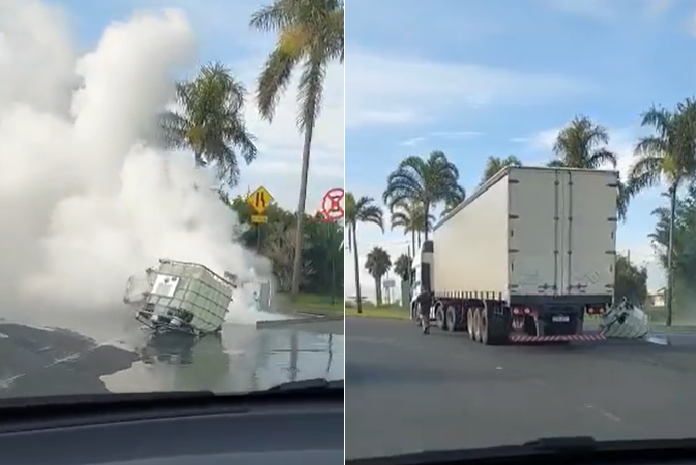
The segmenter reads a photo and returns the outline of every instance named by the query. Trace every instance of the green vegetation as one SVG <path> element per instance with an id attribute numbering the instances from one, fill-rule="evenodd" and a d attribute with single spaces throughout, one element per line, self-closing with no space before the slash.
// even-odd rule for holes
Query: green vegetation
<path id="1" fill-rule="evenodd" d="M 220 64 L 204 65 L 195 79 L 179 82 L 176 87 L 177 103 L 180 109 L 164 113 L 161 118 L 162 140 L 167 147 L 172 148 L 192 150 L 197 168 L 210 165 L 217 171 L 218 177 L 232 187 L 238 183 L 240 172 L 240 162 L 237 155 L 239 149 L 245 162 L 249 165 L 256 157 L 258 152 L 253 142 L 254 137 L 247 132 L 243 118 L 244 100 L 246 92 L 244 87 L 232 74 L 231 70 Z"/>
<path id="2" fill-rule="evenodd" d="M 279 294 L 277 297 L 277 304 L 279 308 L 296 312 L 330 316 L 343 316 L 344 312 L 344 307 L 343 296 L 332 296 L 312 294 L 301 294 L 292 301 L 289 294 Z"/>
<path id="3" fill-rule="evenodd" d="M 300 292 L 332 297 L 333 303 L 343 295 L 343 257 L 342 250 L 343 229 L 338 224 L 325 222 L 305 214 L 310 155 L 314 127 L 320 115 L 323 86 L 328 63 L 335 61 L 344 62 L 344 2 L 337 0 L 276 0 L 251 15 L 250 26 L 259 31 L 272 33 L 277 36 L 276 47 L 271 51 L 257 80 L 255 92 L 257 108 L 262 118 L 272 122 L 278 102 L 288 85 L 293 70 L 300 69 L 297 123 L 299 131 L 305 135 L 302 157 L 302 173 L 297 211 L 291 213 L 273 204 L 267 211 L 268 223 L 259 225 L 251 224 L 251 209 L 242 198 L 227 199 L 226 188 L 235 188 L 239 182 L 241 161 L 252 163 L 259 155 L 254 136 L 247 131 L 243 115 L 247 91 L 228 67 L 218 63 L 203 66 L 195 77 L 179 82 L 176 87 L 178 110 L 165 112 L 161 117 L 160 143 L 167 147 L 192 150 L 196 167 L 206 167 L 215 171 L 221 183 L 220 196 L 239 215 L 243 227 L 242 240 L 247 247 L 255 249 L 270 259 L 281 290 L 292 295 L 295 306 L 302 307 L 310 297 L 300 296 Z"/>
<path id="4" fill-rule="evenodd" d="M 409 311 L 401 306 L 391 305 L 384 305 L 376 306 L 369 302 L 364 302 L 362 311 L 358 312 L 354 302 L 346 302 L 345 311 L 345 316 L 354 317 L 385 319 L 408 320 L 409 318 Z"/>
<path id="5" fill-rule="evenodd" d="M 357 309 L 357 313 L 361 313 L 363 304 L 360 285 L 357 236 L 356 230 L 357 224 L 362 222 L 377 225 L 383 232 L 383 216 L 381 208 L 374 204 L 374 199 L 367 197 L 362 197 L 356 200 L 352 193 L 348 192 L 345 198 L 345 223 L 347 228 L 348 244 L 348 250 L 353 252 L 356 295 Z"/>
<path id="6" fill-rule="evenodd" d="M 694 314 L 696 297 L 696 176 L 696 99 L 687 99 L 670 109 L 651 107 L 642 116 L 642 126 L 652 133 L 636 141 L 634 162 L 627 179 L 617 185 L 617 217 L 625 222 L 630 201 L 650 187 L 664 186 L 665 205 L 653 212 L 657 219 L 656 230 L 649 237 L 667 274 L 666 311 L 660 311 L 669 327 L 675 315 L 681 321 Z M 412 251 L 422 236 L 426 239 L 433 226 L 432 211 L 439 208 L 444 216 L 465 198 L 465 190 L 459 183 L 459 172 L 442 151 L 434 150 L 426 157 L 411 156 L 404 159 L 387 178 L 383 200 L 392 219 L 392 228 L 400 228 L 411 238 Z M 581 115 L 572 119 L 557 135 L 548 165 L 587 169 L 616 168 L 616 154 L 608 150 L 609 134 L 606 128 Z M 616 299 L 626 297 L 637 304 L 647 305 L 647 270 L 630 262 L 629 257 L 618 255 L 616 263 Z M 521 166 L 520 160 L 513 156 L 503 158 L 492 157 L 488 159 L 480 184 L 484 183 L 505 166 Z M 408 279 L 409 256 L 401 255 L 394 264 L 394 272 L 403 279 Z M 392 264 L 391 258 L 380 254 L 381 267 L 371 266 L 370 271 L 377 283 L 382 279 L 386 263 Z M 382 218 L 383 212 L 369 198 L 371 218 Z M 361 313 L 361 304 L 357 305 L 357 313 Z M 356 289 L 360 285 L 356 277 Z"/>
<path id="7" fill-rule="evenodd" d="M 343 249 L 341 245 L 344 235 L 344 230 L 337 222 L 324 222 L 320 216 L 305 216 L 304 227 L 303 258 L 300 279 L 300 290 L 304 293 L 319 295 L 326 297 L 320 300 L 314 299 L 313 302 L 331 302 L 331 296 L 334 302 L 341 302 L 341 309 L 343 298 Z M 289 293 L 291 289 L 293 265 L 294 238 L 296 234 L 296 215 L 271 202 L 265 213 L 269 221 L 264 224 L 255 224 L 251 223 L 252 208 L 242 196 L 230 200 L 223 197 L 223 200 L 236 212 L 245 229 L 240 237 L 243 244 L 271 260 L 279 291 Z M 291 307 L 299 306 L 310 297 L 299 295 Z"/>
<path id="8" fill-rule="evenodd" d="M 432 230 L 431 213 L 432 209 L 440 203 L 444 203 L 445 211 L 459 204 L 465 198 L 465 190 L 459 183 L 459 172 L 456 166 L 448 160 L 444 153 L 440 151 L 432 151 L 427 159 L 414 156 L 408 157 L 401 162 L 395 171 L 388 176 L 383 198 L 384 202 L 392 213 L 405 203 L 420 205 L 422 209 L 421 219 L 422 223 L 420 230 L 424 234 L 424 239 L 428 241 L 428 233 Z"/>

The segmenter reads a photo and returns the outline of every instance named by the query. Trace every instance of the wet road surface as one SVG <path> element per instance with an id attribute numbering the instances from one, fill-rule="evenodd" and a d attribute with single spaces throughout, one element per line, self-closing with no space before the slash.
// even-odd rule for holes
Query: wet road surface
<path id="1" fill-rule="evenodd" d="M 601 439 L 616 439 L 696 436 L 696 336 L 685 334 L 668 335 L 673 345 L 660 345 L 637 341 L 615 341 L 554 345 L 488 347 L 468 341 L 464 334 L 434 331 L 426 337 L 411 322 L 358 319 L 346 319 L 346 458 L 411 452 L 422 450 L 480 447 L 519 443 L 541 437 L 591 435 Z"/>
<path id="2" fill-rule="evenodd" d="M 81 324 L 65 325 L 78 330 L 70 330 L 28 326 L 24 324 L 0 323 L 0 397 L 32 396 L 112 392 L 193 390 L 212 390 L 216 392 L 240 392 L 267 388 L 282 382 L 312 378 L 343 379 L 343 321 L 322 322 L 258 329 L 252 325 L 226 324 L 220 336 L 206 336 L 195 342 L 190 338 L 177 335 L 150 336 L 135 325 L 126 321 L 122 324 L 106 323 L 106 317 L 97 315 L 88 321 L 81 319 Z"/>

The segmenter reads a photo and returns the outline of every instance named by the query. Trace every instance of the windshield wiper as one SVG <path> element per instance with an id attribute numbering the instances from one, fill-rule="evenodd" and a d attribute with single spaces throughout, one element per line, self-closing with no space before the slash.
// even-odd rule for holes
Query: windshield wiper
<path id="1" fill-rule="evenodd" d="M 256 402 L 312 402 L 326 400 L 333 402 L 343 402 L 343 381 L 329 381 L 325 379 L 312 379 L 294 382 L 287 382 L 262 391 L 219 393 L 208 391 L 131 393 L 121 394 L 97 394 L 56 396 L 33 398 L 0 399 L 0 429 L 5 425 L 21 420 L 25 421 L 49 418 L 57 419 L 82 415 L 103 415 L 111 413 L 126 414 L 133 412 L 141 413 L 148 411 L 156 415 L 158 411 L 165 410 L 178 414 L 187 409 L 199 410 L 203 408 L 216 409 L 247 409 Z"/>
<path id="2" fill-rule="evenodd" d="M 304 380 L 286 382 L 279 384 L 263 391 L 253 392 L 248 394 L 254 395 L 252 394 L 301 393 L 324 392 L 344 389 L 344 380 L 338 380 L 330 381 L 323 378 L 315 378 Z"/>
<path id="3" fill-rule="evenodd" d="M 293 395 L 333 393 L 344 389 L 344 380 L 330 381 L 323 378 L 312 379 L 281 383 L 266 390 L 246 392 L 231 392 L 217 393 L 209 391 L 188 391 L 128 393 L 109 393 L 65 395 L 0 399 L 0 412 L 4 413 L 12 409 L 35 408 L 86 405 L 102 405 L 147 403 L 162 402 L 194 402 L 207 399 L 239 399 L 289 394 Z"/>
<path id="4" fill-rule="evenodd" d="M 555 459 L 584 457 L 588 463 L 611 458 L 621 461 L 647 462 L 659 459 L 661 464 L 669 460 L 681 460 L 696 455 L 696 438 L 607 441 L 600 441 L 588 436 L 558 437 L 542 438 L 519 445 L 490 447 L 483 448 L 417 452 L 394 456 L 351 459 L 346 461 L 345 465 L 411 465 L 422 464 L 435 465 L 477 463 L 495 464 L 499 462 L 507 464 L 517 460 L 527 462 L 532 459 L 553 457 Z"/>

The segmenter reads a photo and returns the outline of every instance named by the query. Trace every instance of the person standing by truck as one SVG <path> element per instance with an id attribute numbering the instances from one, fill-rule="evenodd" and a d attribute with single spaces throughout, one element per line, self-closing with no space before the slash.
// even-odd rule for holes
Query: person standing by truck
<path id="1" fill-rule="evenodd" d="M 417 300 L 419 307 L 420 312 L 421 324 L 423 330 L 423 334 L 429 334 L 430 328 L 430 310 L 432 301 L 430 292 L 424 292 L 418 296 Z"/>

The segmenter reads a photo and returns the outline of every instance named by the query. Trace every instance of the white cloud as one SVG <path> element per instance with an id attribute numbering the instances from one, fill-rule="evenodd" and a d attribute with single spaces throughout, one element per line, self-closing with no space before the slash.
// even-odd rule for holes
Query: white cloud
<path id="1" fill-rule="evenodd" d="M 427 138 L 422 136 L 418 137 L 415 137 L 404 141 L 399 144 L 401 146 L 414 146 L 420 143 L 425 141 Z"/>
<path id="2" fill-rule="evenodd" d="M 543 0 L 543 3 L 548 7 L 561 12 L 590 19 L 605 21 L 615 19 L 620 13 L 615 4 L 601 0 Z"/>
<path id="3" fill-rule="evenodd" d="M 645 11 L 648 16 L 658 16 L 664 13 L 674 7 L 678 3 L 683 0 L 645 0 Z"/>
<path id="4" fill-rule="evenodd" d="M 494 104 L 512 105 L 535 103 L 593 91 L 593 87 L 587 83 L 563 76 L 548 73 L 523 73 L 501 68 L 494 68 L 475 64 L 453 63 L 442 63 L 404 57 L 385 56 L 349 50 L 346 71 L 346 92 L 350 94 L 349 104 L 346 109 L 346 127 L 356 127 L 378 124 L 403 124 L 420 123 L 433 119 L 448 109 L 474 108 Z"/>
<path id="5" fill-rule="evenodd" d="M 469 139 L 483 135 L 483 132 L 473 131 L 440 131 L 438 132 L 432 132 L 424 136 L 413 137 L 398 144 L 401 146 L 414 146 L 428 140 L 437 138 L 449 140 L 462 140 Z"/>
<path id="6" fill-rule="evenodd" d="M 514 137 L 516 138 L 511 138 L 510 141 L 512 143 L 528 143 L 530 142 L 530 138 L 526 137 Z"/>
<path id="7" fill-rule="evenodd" d="M 483 135 L 483 133 L 478 131 L 443 131 L 439 132 L 433 132 L 428 135 L 435 138 L 440 138 L 452 140 L 471 139 L 469 138 L 477 137 Z"/>
<path id="8" fill-rule="evenodd" d="M 548 8 L 566 14 L 591 20 L 603 22 L 607 22 L 620 20 L 633 19 L 637 16 L 648 19 L 653 18 L 657 18 L 672 8 L 682 0 L 616 0 L 612 2 L 608 2 L 603 0 L 540 0 Z"/>

